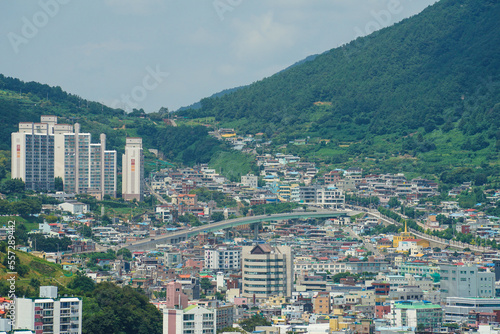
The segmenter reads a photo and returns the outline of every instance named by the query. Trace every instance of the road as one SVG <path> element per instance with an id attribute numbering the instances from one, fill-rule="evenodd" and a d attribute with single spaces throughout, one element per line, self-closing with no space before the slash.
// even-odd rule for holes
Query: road
<path id="1" fill-rule="evenodd" d="M 353 238 L 363 241 L 363 243 L 368 251 L 373 252 L 371 253 L 377 256 L 381 255 L 380 251 L 375 247 L 373 245 L 370 241 L 366 240 L 366 238 L 363 238 L 359 236 L 348 226 L 343 226 L 343 229 Z"/>
<path id="2" fill-rule="evenodd" d="M 210 232 L 228 228 L 232 228 L 237 226 L 275 220 L 282 220 L 302 218 L 327 218 L 359 214 L 359 211 L 344 210 L 340 211 L 324 211 L 302 212 L 285 213 L 281 214 L 265 215 L 238 218 L 229 220 L 225 220 L 210 224 L 183 230 L 153 238 L 149 238 L 124 246 L 130 250 L 142 250 L 155 249 L 157 244 L 164 244 L 168 243 L 175 244 L 186 240 L 190 237 L 202 232 Z"/>
<path id="3" fill-rule="evenodd" d="M 168 204 L 170 203 L 161 196 L 161 195 L 154 191 L 148 183 L 146 183 L 146 186 L 150 193 L 151 194 L 160 202 L 164 204 Z"/>

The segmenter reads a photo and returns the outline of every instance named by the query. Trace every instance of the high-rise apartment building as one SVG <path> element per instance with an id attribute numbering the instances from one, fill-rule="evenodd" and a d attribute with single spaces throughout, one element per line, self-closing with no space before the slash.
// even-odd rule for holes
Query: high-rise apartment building
<path id="1" fill-rule="evenodd" d="M 293 278 L 293 261 L 290 246 L 280 246 L 272 247 L 267 244 L 260 244 L 253 246 L 242 246 L 242 297 L 254 297 L 260 301 L 264 300 L 271 296 L 291 296 L 292 292 Z"/>
<path id="2" fill-rule="evenodd" d="M 116 151 L 106 150 L 106 136 L 102 134 L 100 143 L 92 144 L 90 133 L 81 133 L 78 122 L 74 126 L 67 124 L 57 124 L 57 116 L 42 116 L 41 123 L 20 123 L 18 132 L 12 134 L 12 177 L 22 179 L 25 183 L 27 189 L 38 191 L 54 190 L 54 177 L 61 177 L 64 184 L 64 191 L 68 193 L 84 193 L 92 195 L 100 199 L 106 194 L 116 198 Z"/>
<path id="3" fill-rule="evenodd" d="M 54 189 L 54 139 L 52 132 L 53 126 L 58 119 L 54 116 L 42 116 L 42 123 L 31 123 L 25 122 L 19 123 L 19 131 L 11 134 L 11 172 L 12 178 L 21 178 L 25 183 L 26 189 L 38 191 L 49 191 Z"/>
<path id="4" fill-rule="evenodd" d="M 78 298 L 58 298 L 57 293 L 57 287 L 53 286 L 42 286 L 40 289 L 40 298 L 33 299 L 29 298 L 15 298 L 15 304 L 16 316 L 13 328 L 30 330 L 36 334 L 49 333 L 57 334 L 82 333 L 82 301 Z"/>
<path id="5" fill-rule="evenodd" d="M 142 201 L 144 196 L 144 161 L 142 145 L 142 138 L 127 138 L 126 141 L 125 152 L 122 157 L 122 197 L 126 200 L 131 200 L 135 199 L 138 201 Z"/>

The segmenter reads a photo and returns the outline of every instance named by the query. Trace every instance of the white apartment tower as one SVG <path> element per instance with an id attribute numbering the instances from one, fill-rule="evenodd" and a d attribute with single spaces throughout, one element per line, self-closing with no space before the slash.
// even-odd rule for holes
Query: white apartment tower
<path id="1" fill-rule="evenodd" d="M 106 195 L 116 198 L 116 151 L 112 150 L 106 150 L 106 138 L 105 134 L 100 134 L 100 143 L 91 143 L 91 133 L 80 133 L 80 124 L 77 123 L 73 126 L 65 124 L 56 124 L 54 127 L 55 147 L 54 160 L 54 173 L 55 177 L 62 177 L 64 184 L 64 191 L 67 193 L 85 193 L 101 199 Z"/>
<path id="2" fill-rule="evenodd" d="M 82 333 L 82 301 L 78 298 L 57 298 L 57 287 L 40 287 L 40 298 L 33 299 L 29 298 L 16 298 L 15 303 L 16 317 L 12 328 L 22 330 L 30 330 L 34 333 L 51 333 L 55 334 L 72 333 Z M 49 293 L 44 294 L 44 290 Z"/>
<path id="3" fill-rule="evenodd" d="M 116 151 L 106 150 L 106 135 L 101 134 L 101 143 L 91 144 L 91 133 L 81 133 L 78 122 L 74 126 L 67 124 L 57 124 L 57 116 L 41 116 L 41 123 L 20 123 L 18 132 L 12 134 L 12 178 L 21 178 L 26 183 L 26 188 L 38 191 L 54 190 L 54 177 L 62 177 L 64 184 L 64 191 L 68 193 L 86 193 L 101 199 L 105 194 L 116 198 Z"/>
<path id="4" fill-rule="evenodd" d="M 126 141 L 125 152 L 122 157 L 122 197 L 126 200 L 131 200 L 135 199 L 142 202 L 144 194 L 144 161 L 142 145 L 142 138 L 127 138 Z"/>
<path id="5" fill-rule="evenodd" d="M 53 120 L 58 118 L 54 116 L 42 116 L 42 120 L 48 120 L 44 123 L 31 123 L 25 122 L 19 123 L 19 131 L 11 134 L 11 174 L 13 179 L 18 178 L 22 179 L 25 183 L 26 189 L 38 191 L 49 191 L 54 189 L 54 137 L 51 133 L 53 126 Z"/>

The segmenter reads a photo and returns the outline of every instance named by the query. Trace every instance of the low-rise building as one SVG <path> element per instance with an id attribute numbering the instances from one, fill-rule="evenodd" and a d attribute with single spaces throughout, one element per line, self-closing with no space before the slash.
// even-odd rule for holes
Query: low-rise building
<path id="1" fill-rule="evenodd" d="M 197 305 L 192 305 L 184 309 L 167 309 L 163 310 L 163 334 L 216 334 L 216 319 L 215 310 L 211 310 Z"/>
<path id="2" fill-rule="evenodd" d="M 397 327 L 408 327 L 417 328 L 419 325 L 426 329 L 436 329 L 440 327 L 443 321 L 443 311 L 441 306 L 427 302 L 417 301 L 398 301 L 391 304 L 391 325 Z"/>

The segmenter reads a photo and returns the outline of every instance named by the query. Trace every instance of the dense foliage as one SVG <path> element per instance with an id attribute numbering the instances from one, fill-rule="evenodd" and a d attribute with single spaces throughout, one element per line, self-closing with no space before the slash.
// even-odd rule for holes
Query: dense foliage
<path id="1" fill-rule="evenodd" d="M 91 294 L 91 297 L 85 297 L 83 311 L 83 333 L 90 333 L 95 334 L 104 333 L 108 334 L 112 333 L 149 334 L 162 333 L 162 314 L 155 306 L 151 304 L 146 296 L 127 286 L 121 288 L 111 283 L 106 282 L 98 284 Z"/>
<path id="2" fill-rule="evenodd" d="M 245 320 L 240 321 L 240 326 L 246 331 L 250 333 L 254 331 L 257 326 L 270 326 L 271 324 L 272 323 L 263 316 L 259 314 L 256 314 Z"/>
<path id="3" fill-rule="evenodd" d="M 34 249 L 36 247 L 36 251 L 52 252 L 63 251 L 67 251 L 72 243 L 71 239 L 67 237 L 57 238 L 59 237 L 46 237 L 41 234 L 31 234 L 30 237 Z"/>
<path id="4" fill-rule="evenodd" d="M 299 203 L 291 202 L 284 202 L 282 203 L 255 205 L 248 207 L 242 208 L 242 212 L 245 216 L 248 212 L 250 208 L 254 215 L 272 214 L 287 213 L 301 206 Z"/>
<path id="5" fill-rule="evenodd" d="M 235 200 L 231 197 L 219 191 L 211 191 L 206 188 L 197 188 L 190 191 L 190 194 L 196 194 L 199 201 L 205 202 L 207 203 L 212 200 L 216 202 L 217 207 L 235 207 L 237 204 Z"/>
<path id="6" fill-rule="evenodd" d="M 191 165 L 199 163 L 208 163 L 213 155 L 222 150 L 223 144 L 215 138 L 208 135 L 208 128 L 201 126 L 190 126 L 168 127 L 159 129 L 151 124 L 144 124 L 137 129 L 138 135 L 145 137 L 150 141 L 152 147 L 156 147 L 162 151 L 167 160 L 182 163 L 186 165 Z"/>

